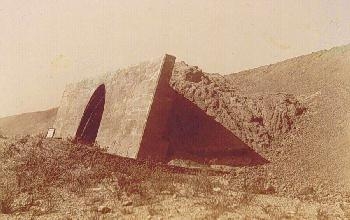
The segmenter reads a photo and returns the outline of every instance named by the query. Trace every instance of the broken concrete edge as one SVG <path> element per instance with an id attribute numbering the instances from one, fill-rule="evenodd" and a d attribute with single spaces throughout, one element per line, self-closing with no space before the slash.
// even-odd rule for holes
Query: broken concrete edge
<path id="1" fill-rule="evenodd" d="M 144 125 L 143 134 L 141 139 L 139 151 L 138 152 L 136 158 L 142 160 L 162 161 L 165 159 L 169 145 L 169 141 L 166 136 L 169 132 L 169 121 L 173 100 L 173 96 L 172 89 L 170 86 L 170 81 L 175 63 L 176 57 L 171 55 L 165 54 L 159 71 L 157 85 L 154 91 L 153 95 L 152 104 L 149 106 L 147 119 Z"/>
<path id="2" fill-rule="evenodd" d="M 65 91 L 80 84 L 84 84 L 85 82 L 94 81 L 97 79 L 101 81 L 105 81 L 102 79 L 107 79 L 111 77 L 115 74 L 126 69 L 132 68 L 143 64 L 148 63 L 155 62 L 160 59 L 164 59 L 165 56 L 171 56 L 173 55 L 164 54 L 163 56 L 155 57 L 157 58 L 152 58 L 146 61 L 144 60 L 138 63 L 134 63 L 127 65 L 124 67 L 120 67 L 113 71 L 101 72 L 103 73 L 98 73 L 94 76 L 85 77 L 82 79 L 74 82 L 70 82 L 65 85 L 64 91 L 62 94 L 61 99 Z"/>
<path id="3" fill-rule="evenodd" d="M 169 85 L 170 80 L 175 62 L 176 57 L 168 54 L 166 54 L 161 58 L 162 60 L 158 72 L 156 81 L 156 85 L 152 93 L 153 95 L 151 100 L 151 104 L 148 106 L 146 119 L 143 125 L 142 134 L 139 138 L 141 139 L 138 141 L 139 147 L 138 152 L 132 154 L 128 150 L 126 157 L 135 159 L 148 160 L 163 160 L 159 158 L 164 158 L 166 152 L 164 152 L 164 147 L 161 143 L 161 138 L 162 134 L 156 132 L 152 134 L 158 138 L 150 143 L 144 139 L 152 139 L 152 137 L 146 137 L 145 132 L 148 126 L 147 126 L 152 119 L 149 118 L 151 114 L 157 104 L 154 103 L 157 97 L 163 95 L 159 91 L 159 89 L 165 86 Z M 160 113 L 161 116 L 167 115 L 169 113 L 165 110 Z M 160 122 L 157 125 L 158 130 L 161 127 Z M 149 61 L 155 63 L 156 59 Z M 165 105 L 162 105 L 162 109 L 164 109 Z M 168 120 L 163 118 L 163 122 Z M 145 147 L 145 142 L 149 144 Z M 170 64 L 170 68 L 166 65 Z M 143 153 L 139 153 L 141 149 Z M 148 146 L 154 146 L 151 148 Z M 154 149 L 155 146 L 158 149 Z M 145 63 L 144 61 L 141 65 Z"/>
<path id="4" fill-rule="evenodd" d="M 176 57 L 172 55 L 166 54 L 165 54 L 162 59 L 162 61 L 158 76 L 157 82 L 157 86 L 154 91 L 152 100 L 152 104 L 156 96 L 156 92 L 158 87 L 159 87 L 159 83 L 162 77 L 163 74 L 164 76 L 164 72 L 162 71 L 167 71 L 167 70 L 164 66 L 168 60 L 168 62 L 172 62 L 172 67 L 171 67 L 169 80 L 167 80 L 168 84 L 170 81 L 170 80 L 172 72 L 175 62 Z M 153 104 L 149 107 L 147 116 L 149 117 Z M 146 126 L 146 124 L 144 124 L 143 128 L 143 132 L 145 130 Z"/>

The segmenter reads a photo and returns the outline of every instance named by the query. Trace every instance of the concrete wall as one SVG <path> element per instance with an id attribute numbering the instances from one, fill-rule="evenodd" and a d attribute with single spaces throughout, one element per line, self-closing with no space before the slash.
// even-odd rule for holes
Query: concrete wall
<path id="1" fill-rule="evenodd" d="M 159 149 L 149 149 L 150 141 L 147 141 L 148 135 L 144 136 L 144 131 L 149 130 L 146 123 L 151 115 L 159 115 L 157 120 L 162 121 L 167 121 L 167 113 L 171 105 L 170 99 L 163 99 L 163 87 L 169 84 L 170 79 L 175 60 L 175 57 L 166 54 L 164 57 L 124 69 L 119 70 L 115 73 L 111 74 L 107 74 L 97 78 L 84 80 L 78 83 L 68 85 L 65 90 L 63 95 L 54 126 L 56 133 L 55 137 L 74 138 L 78 127 L 86 106 L 89 101 L 91 96 L 99 85 L 104 84 L 106 89 L 105 104 L 100 126 L 96 140 L 99 145 L 107 148 L 109 153 L 115 154 L 126 157 L 137 158 L 140 148 L 142 139 L 144 139 L 142 146 L 143 152 L 148 152 L 156 150 L 156 154 L 160 154 L 164 153 L 167 145 L 161 144 L 157 145 Z M 153 138 L 152 142 L 157 143 L 163 143 L 162 135 L 158 134 Z M 166 126 L 160 124 L 158 132 L 163 132 Z M 152 105 L 153 101 L 160 102 L 156 105 Z M 147 157 L 143 154 L 139 154 L 144 158 Z"/>
<path id="2" fill-rule="evenodd" d="M 169 134 L 170 130 L 169 123 L 171 115 L 171 111 L 174 98 L 173 95 L 173 90 L 170 86 L 169 83 L 174 64 L 170 59 L 163 64 L 163 69 L 169 74 L 161 74 L 157 88 L 155 94 L 144 132 L 141 143 L 141 146 L 137 158 L 140 159 L 158 161 L 164 161 L 169 147 Z"/>

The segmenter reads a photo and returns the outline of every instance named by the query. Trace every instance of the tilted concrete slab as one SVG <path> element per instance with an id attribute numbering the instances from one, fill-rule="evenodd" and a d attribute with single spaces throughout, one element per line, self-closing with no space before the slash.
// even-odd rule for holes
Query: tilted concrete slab
<path id="1" fill-rule="evenodd" d="M 175 61 L 175 57 L 170 55 L 165 55 L 164 57 L 124 69 L 118 70 L 116 73 L 108 74 L 93 79 L 89 79 L 73 84 L 68 85 L 65 90 L 61 101 L 54 127 L 56 130 L 55 137 L 74 138 L 83 116 L 86 107 L 95 91 L 99 86 L 104 85 L 105 91 L 104 104 L 104 108 L 101 121 L 98 130 L 96 141 L 100 146 L 106 147 L 109 153 L 131 158 L 141 158 L 145 159 L 150 157 L 154 160 L 160 160 L 165 156 L 168 146 L 168 141 L 161 135 L 168 129 L 166 122 L 168 119 L 172 101 L 169 90 L 169 82 Z M 156 124 L 152 129 L 147 127 Z"/>

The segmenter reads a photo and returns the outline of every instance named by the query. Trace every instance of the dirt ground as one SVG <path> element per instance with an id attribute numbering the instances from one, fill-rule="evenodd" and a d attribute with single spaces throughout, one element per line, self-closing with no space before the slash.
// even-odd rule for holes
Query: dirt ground
<path id="1" fill-rule="evenodd" d="M 188 169 L 196 165 L 180 161 L 176 161 L 188 168 L 182 168 L 166 165 L 135 161 L 105 154 L 98 146 L 84 146 L 75 144 L 67 140 L 46 140 L 40 137 L 31 137 L 27 136 L 20 139 L 2 139 L 0 159 L 1 168 L 0 185 L 0 219 L 153 219 L 345 219 L 350 217 L 350 204 L 345 197 L 331 203 L 319 202 L 313 188 L 305 188 L 300 191 L 300 195 L 294 198 L 279 196 L 267 180 L 253 181 L 248 177 L 249 172 L 246 168 L 221 167 L 219 172 L 216 166 L 209 167 L 204 166 L 199 169 Z"/>

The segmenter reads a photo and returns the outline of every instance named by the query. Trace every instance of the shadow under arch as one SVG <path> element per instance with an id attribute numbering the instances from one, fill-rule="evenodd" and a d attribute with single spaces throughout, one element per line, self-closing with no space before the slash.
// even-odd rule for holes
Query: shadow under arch
<path id="1" fill-rule="evenodd" d="M 169 146 L 167 154 L 167 161 L 174 159 L 184 159 L 206 164 L 237 166 L 248 166 L 261 165 L 270 162 L 264 158 L 242 141 L 230 131 L 212 117 L 208 115 L 196 105 L 182 95 L 170 88 L 173 93 L 173 105 L 169 120 L 168 136 Z"/>
<path id="2" fill-rule="evenodd" d="M 89 101 L 85 109 L 78 128 L 75 137 L 75 142 L 86 144 L 92 144 L 95 142 L 104 110 L 106 89 L 104 84 L 101 84 L 94 92 Z"/>

